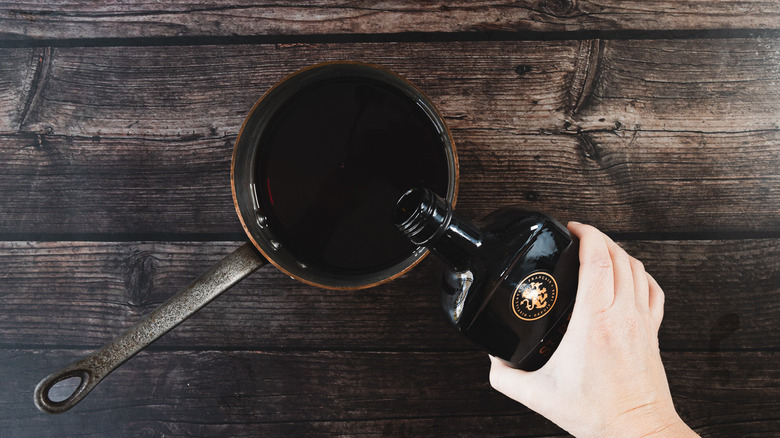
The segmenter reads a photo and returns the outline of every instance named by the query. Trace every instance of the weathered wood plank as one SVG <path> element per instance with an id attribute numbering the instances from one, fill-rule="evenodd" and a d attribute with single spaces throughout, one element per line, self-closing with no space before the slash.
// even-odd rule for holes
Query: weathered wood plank
<path id="1" fill-rule="evenodd" d="M 736 29 L 777 29 L 780 21 L 780 9 L 776 2 L 755 0 L 735 1 L 726 0 L 703 2 L 691 0 L 673 1 L 564 0 L 484 1 L 452 1 L 410 2 L 394 0 L 384 2 L 331 0 L 290 3 L 280 0 L 267 1 L 260 4 L 240 0 L 228 2 L 167 2 L 163 5 L 149 2 L 52 2 L 36 1 L 0 3 L 0 36 L 7 38 L 99 38 L 193 36 L 348 34 L 418 32 L 423 29 L 427 32 L 518 31 L 641 30 Z"/>
<path id="2" fill-rule="evenodd" d="M 440 107 L 444 116 L 484 126 L 486 122 L 507 119 L 500 116 L 509 109 L 513 118 L 527 120 L 519 129 L 536 131 L 541 127 L 551 127 L 560 116 L 558 108 L 566 106 L 570 81 L 567 75 L 575 70 L 580 41 L 546 41 L 542 42 L 476 43 L 404 44 L 395 43 L 367 44 L 241 45 L 235 46 L 64 48 L 54 48 L 44 62 L 47 74 L 39 78 L 33 88 L 40 89 L 39 96 L 24 120 L 1 121 L 0 132 L 15 133 L 21 131 L 64 135 L 107 136 L 203 137 L 237 133 L 245 115 L 260 95 L 286 75 L 302 67 L 324 61 L 350 59 L 374 62 L 393 69 L 426 90 Z M 534 70 L 521 77 L 514 71 L 520 63 Z M 25 99 L 25 93 L 18 90 L 19 100 Z M 11 52 L 30 49 L 5 49 Z M 15 105 L 13 100 L 0 104 Z"/>
<path id="3" fill-rule="evenodd" d="M 65 432 L 76 428 L 89 418 L 92 434 L 122 435 L 122 430 L 135 431 L 139 428 L 165 431 L 177 436 L 189 433 L 229 435 L 284 435 L 284 431 L 319 435 L 349 430 L 349 434 L 363 435 L 380 433 L 385 436 L 412 435 L 449 436 L 463 427 L 461 434 L 471 435 L 480 432 L 495 434 L 524 422 L 523 434 L 527 436 L 561 433 L 552 424 L 490 389 L 487 380 L 488 359 L 482 354 L 431 353 L 214 351 L 143 352 L 104 381 L 75 410 L 56 417 L 41 415 L 32 404 L 31 392 L 36 381 L 55 367 L 84 353 L 77 350 L 0 350 L 0 368 L 10 380 L 4 390 L 3 411 L 13 415 L 14 421 L 0 420 L 4 432 L 28 428 Z M 483 417 L 497 415 L 497 423 Z"/>
<path id="4" fill-rule="evenodd" d="M 776 394 L 780 387 L 780 355 L 776 352 L 709 352 L 685 353 L 669 352 L 662 355 L 675 405 L 681 417 L 703 437 L 727 437 L 736 435 L 749 436 L 770 436 L 776 433 L 780 424 L 776 416 L 778 409 L 778 398 Z"/>
<path id="5" fill-rule="evenodd" d="M 453 131 L 460 159 L 461 180 L 458 210 L 474 220 L 500 206 L 518 204 L 545 211 L 562 220 L 589 221 L 610 232 L 780 232 L 780 150 L 780 130 L 739 133 L 685 133 L 630 131 L 517 135 L 511 131 L 468 129 Z M 232 202 L 229 177 L 230 160 L 235 135 L 186 140 L 61 137 L 54 135 L 23 134 L 0 137 L 0 233 L 27 235 L 31 239 L 89 233 L 163 236 L 167 233 L 242 233 Z M 750 221 L 745 221 L 745 212 L 750 212 Z"/>
<path id="6" fill-rule="evenodd" d="M 780 240 L 759 240 L 693 241 L 642 241 L 620 242 L 627 251 L 645 263 L 648 271 L 657 279 L 664 289 L 666 298 L 664 322 L 659 337 L 663 349 L 687 349 L 704 350 L 715 353 L 720 351 L 750 349 L 775 349 L 780 343 L 780 339 L 775 340 L 774 329 L 780 319 Z"/>
<path id="7" fill-rule="evenodd" d="M 159 236 L 165 233 L 243 233 L 233 206 L 230 184 L 230 163 L 235 136 L 181 141 L 168 140 L 64 137 L 29 134 L 17 136 L 0 136 L 0 198 L 4 199 L 0 213 L 0 230 L 7 233 L 155 233 Z"/>
<path id="8" fill-rule="evenodd" d="M 144 352 L 115 372 L 73 411 L 59 416 L 45 416 L 35 410 L 31 396 L 34 383 L 53 368 L 84 353 L 76 350 L 2 350 L 0 369 L 6 378 L 2 403 L 4 415 L 0 421 L 5 436 L 137 436 L 141 433 L 171 436 L 200 435 L 244 436 L 305 434 L 312 437 L 331 434 L 399 436 L 548 436 L 562 433 L 556 426 L 492 390 L 487 383 L 488 363 L 484 355 L 472 353 L 293 352 L 213 351 Z M 672 392 L 682 417 L 705 436 L 724 436 L 736 422 L 741 435 L 766 432 L 768 427 L 778 426 L 776 413 L 780 406 L 780 356 L 777 352 L 743 353 L 692 353 L 675 352 L 663 354 Z"/>
<path id="9" fill-rule="evenodd" d="M 4 346 L 72 346 L 95 347 L 107 341 L 138 320 L 236 246 L 240 242 L 155 243 L 49 242 L 4 242 L 0 244 L 0 291 L 0 343 Z M 474 350 L 448 324 L 438 307 L 439 267 L 431 257 L 404 277 L 373 289 L 348 292 L 322 290 L 293 281 L 271 267 L 262 268 L 155 344 L 156 349 L 204 348 L 266 350 L 307 349 Z M 780 239 L 758 240 L 698 241 L 635 241 L 623 243 L 629 252 L 644 262 L 666 291 L 666 315 L 660 336 L 662 350 L 725 350 L 778 349 L 780 336 L 773 328 L 780 319 Z"/>
<path id="10" fill-rule="evenodd" d="M 32 102 L 35 90 L 31 88 L 33 83 L 37 83 L 36 72 L 40 71 L 40 64 L 44 50 L 40 49 L 32 49 L 28 50 L 0 50 L 0 131 L 13 131 L 14 127 L 17 129 L 22 128 L 19 124 L 24 118 Z"/>
<path id="11" fill-rule="evenodd" d="M 89 137 L 212 137 L 237 133 L 245 113 L 265 90 L 293 70 L 322 61 L 342 59 L 362 60 L 381 64 L 410 79 L 429 94 L 453 129 L 504 129 L 519 133 L 591 131 L 595 130 L 729 132 L 778 129 L 780 93 L 780 40 L 774 38 L 709 40 L 561 41 L 322 44 L 150 47 L 104 47 L 0 50 L 0 70 L 26 72 L 27 81 L 0 83 L 5 100 L 0 101 L 0 114 L 17 115 L 0 119 L 0 133 L 26 132 Z"/>
<path id="12" fill-rule="evenodd" d="M 593 66 L 593 91 L 574 118 L 590 129 L 598 128 L 600 119 L 606 119 L 605 129 L 612 129 L 613 124 L 631 130 L 652 130 L 710 132 L 741 132 L 755 130 L 777 130 L 780 126 L 780 41 L 759 39 L 732 39 L 720 41 L 650 40 L 608 41 L 600 45 L 597 65 Z M 754 49 L 762 51 L 767 57 L 758 57 Z"/>
<path id="13" fill-rule="evenodd" d="M 105 243 L 20 243 L 9 243 L 2 259 L 5 273 L 0 281 L 6 294 L 1 303 L 0 319 L 4 328 L 1 338 L 4 344 L 27 343 L 50 345 L 86 345 L 103 343 L 151 310 L 237 246 L 239 242 L 109 244 Z M 469 349 L 470 345 L 462 341 L 446 323 L 438 308 L 437 275 L 432 263 L 401 279 L 374 289 L 350 292 L 322 290 L 304 285 L 289 278 L 270 266 L 255 273 L 177 329 L 175 337 L 161 340 L 160 346 L 175 347 L 183 343 L 210 348 L 227 347 L 261 349 L 299 348 L 370 348 L 379 347 L 416 349 L 422 346 L 418 338 L 429 331 L 430 345 Z"/>
<path id="14" fill-rule="evenodd" d="M 478 132 L 456 131 L 455 137 L 460 140 L 461 187 L 457 208 L 473 218 L 482 217 L 498 206 L 517 204 L 548 212 L 561 220 L 585 221 L 611 232 L 736 232 L 777 230 L 780 223 L 780 148 L 780 131 L 717 134 L 632 131 L 621 130 L 565 135 L 519 136 L 504 132 Z M 745 221 L 745 212 L 750 212 L 751 220 Z"/>

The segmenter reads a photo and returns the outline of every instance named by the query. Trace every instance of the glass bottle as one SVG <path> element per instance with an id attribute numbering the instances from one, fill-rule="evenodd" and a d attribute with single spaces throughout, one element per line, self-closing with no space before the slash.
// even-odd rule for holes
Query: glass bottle
<path id="1" fill-rule="evenodd" d="M 545 365 L 565 333 L 575 300 L 579 267 L 577 239 L 571 236 L 567 229 L 549 216 L 512 207 L 498 210 L 487 216 L 479 227 L 455 214 L 450 204 L 427 188 L 417 188 L 404 193 L 395 207 L 393 219 L 398 229 L 415 244 L 427 247 L 446 264 L 442 286 L 441 303 L 449 319 L 463 335 L 490 353 L 516 368 L 532 371 Z"/>

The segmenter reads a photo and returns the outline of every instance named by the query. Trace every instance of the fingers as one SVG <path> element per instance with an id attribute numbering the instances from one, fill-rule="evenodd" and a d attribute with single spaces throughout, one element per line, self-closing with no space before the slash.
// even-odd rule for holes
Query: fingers
<path id="1" fill-rule="evenodd" d="M 634 288 L 636 305 L 639 310 L 643 312 L 649 312 L 649 284 L 648 275 L 645 270 L 644 266 L 642 262 L 632 257 L 630 257 L 631 268 L 633 277 Z"/>
<path id="2" fill-rule="evenodd" d="M 578 281 L 578 302 L 596 311 L 603 311 L 611 306 L 615 297 L 614 288 L 615 284 L 612 259 L 609 248 L 605 239 L 605 235 L 593 227 L 570 221 L 568 228 L 580 241 L 579 255 L 580 267 Z"/>
<path id="3" fill-rule="evenodd" d="M 655 281 L 646 273 L 643 263 L 631 256 L 610 238 L 593 227 L 570 221 L 569 230 L 580 239 L 580 263 L 579 290 L 590 297 L 593 306 L 599 310 L 604 310 L 614 304 L 623 306 L 634 305 L 641 311 L 648 312 L 653 307 L 655 312 L 654 319 L 659 325 L 663 312 L 663 292 Z M 654 308 L 650 303 L 655 299 Z M 611 277 L 612 286 L 608 285 Z M 651 297 L 651 290 L 655 292 Z"/>
<path id="4" fill-rule="evenodd" d="M 613 267 L 615 304 L 622 306 L 636 306 L 635 287 L 631 257 L 618 245 L 610 238 L 604 234 L 604 236 L 612 261 Z"/>
<path id="5" fill-rule="evenodd" d="M 649 274 L 645 274 L 648 280 L 649 288 L 648 296 L 649 295 L 648 301 L 650 314 L 652 319 L 655 324 L 655 330 L 658 331 L 663 318 L 665 297 L 664 293 L 657 281 Z"/>

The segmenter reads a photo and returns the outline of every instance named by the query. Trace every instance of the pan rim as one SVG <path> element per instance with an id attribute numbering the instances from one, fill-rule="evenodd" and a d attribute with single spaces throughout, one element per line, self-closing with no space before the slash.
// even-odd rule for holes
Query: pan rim
<path id="1" fill-rule="evenodd" d="M 290 266 L 279 261 L 275 255 L 276 248 L 262 236 L 258 237 L 252 229 L 258 227 L 247 222 L 255 215 L 255 211 L 248 212 L 242 209 L 239 190 L 249 190 L 237 187 L 237 163 L 241 159 L 240 154 L 249 147 L 253 155 L 257 150 L 257 146 L 248 147 L 241 143 L 246 139 L 248 129 L 257 127 L 250 125 L 262 109 L 269 97 L 274 95 L 280 88 L 294 79 L 310 73 L 316 69 L 329 68 L 342 66 L 379 72 L 389 78 L 395 78 L 404 87 L 408 87 L 425 105 L 426 111 L 442 129 L 442 134 L 446 137 L 443 145 L 448 165 L 448 187 L 447 200 L 454 205 L 457 199 L 459 180 L 459 169 L 457 153 L 452 135 L 441 114 L 428 96 L 412 83 L 396 73 L 382 66 L 359 61 L 347 60 L 338 60 L 319 63 L 302 68 L 286 76 L 271 87 L 258 99 L 246 116 L 239 131 L 232 154 L 230 178 L 233 203 L 243 229 L 255 248 L 272 264 L 279 270 L 302 283 L 326 289 L 339 290 L 353 290 L 373 287 L 390 281 L 406 273 L 423 260 L 429 251 L 423 247 L 419 247 L 401 262 L 397 263 L 391 267 L 362 275 L 339 276 L 331 283 L 314 280 L 305 276 L 305 266 Z M 240 184 L 248 188 L 248 180 Z M 390 275 L 379 275 L 388 271 Z M 345 278 L 351 279 L 347 285 Z"/>

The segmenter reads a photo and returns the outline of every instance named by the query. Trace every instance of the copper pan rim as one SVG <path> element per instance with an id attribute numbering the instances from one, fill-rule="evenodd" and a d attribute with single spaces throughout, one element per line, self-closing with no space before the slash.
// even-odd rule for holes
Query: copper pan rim
<path id="1" fill-rule="evenodd" d="M 353 60 L 340 60 L 324 62 L 305 67 L 288 75 L 268 89 L 257 101 L 247 115 L 242 125 L 236 140 L 232 156 L 230 177 L 233 202 L 242 227 L 255 248 L 272 264 L 278 269 L 289 276 L 303 283 L 325 289 L 340 290 L 352 290 L 368 288 L 388 282 L 406 273 L 423 260 L 428 252 L 425 248 L 419 248 L 403 261 L 390 268 L 375 274 L 361 275 L 355 277 L 314 275 L 304 267 L 280 255 L 278 248 L 263 234 L 259 225 L 252 220 L 255 216 L 255 212 L 248 200 L 252 195 L 247 173 L 247 157 L 256 153 L 257 138 L 262 130 L 262 120 L 268 120 L 279 104 L 276 100 L 279 94 L 295 89 L 295 84 L 323 71 L 344 69 L 370 75 L 374 74 L 402 88 L 404 92 L 417 98 L 442 134 L 448 170 L 448 180 L 447 201 L 456 204 L 459 181 L 459 169 L 456 149 L 452 135 L 441 114 L 426 94 L 412 83 L 389 69 L 378 65 Z"/>

